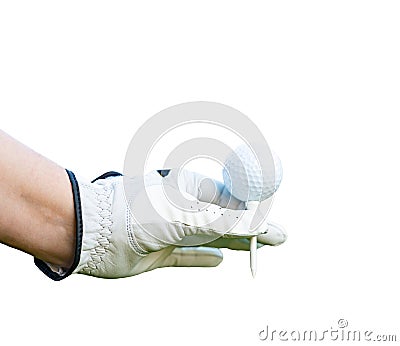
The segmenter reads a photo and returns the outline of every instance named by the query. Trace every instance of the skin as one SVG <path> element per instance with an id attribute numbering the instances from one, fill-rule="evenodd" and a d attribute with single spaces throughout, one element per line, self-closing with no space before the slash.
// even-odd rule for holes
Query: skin
<path id="1" fill-rule="evenodd" d="M 72 191 L 68 176 L 63 168 L 27 147 L 0 130 L 0 242 L 30 254 L 44 261 L 67 268 L 72 265 L 74 253 L 75 239 L 75 218 Z"/>

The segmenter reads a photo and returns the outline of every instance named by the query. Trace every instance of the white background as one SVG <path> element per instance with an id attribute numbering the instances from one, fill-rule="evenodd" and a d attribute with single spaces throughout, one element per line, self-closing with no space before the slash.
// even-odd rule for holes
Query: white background
<path id="1" fill-rule="evenodd" d="M 252 280 L 248 266 L 248 253 L 224 251 L 225 260 L 218 268 L 162 269 L 127 279 L 105 280 L 76 275 L 61 282 L 52 282 L 34 267 L 31 256 L 0 245 L 0 343 L 6 345 L 115 345 L 187 345 L 248 345 L 267 344 L 258 339 L 258 332 L 266 327 L 281 329 L 330 329 L 340 317 L 349 320 L 349 327 L 399 334 L 399 282 L 398 275 L 400 167 L 399 162 L 400 5 L 395 1 L 204 1 L 195 3 L 187 1 L 108 2 L 102 1 L 12 1 L 0 3 L 0 117 L 3 130 L 61 165 L 90 178 L 109 170 L 122 170 L 125 151 L 134 133 L 145 120 L 162 109 L 183 102 L 202 100 L 221 102 L 242 111 L 260 127 L 271 146 L 282 158 L 284 178 L 270 215 L 288 229 L 289 239 L 283 246 L 259 250 L 258 278 Z"/>

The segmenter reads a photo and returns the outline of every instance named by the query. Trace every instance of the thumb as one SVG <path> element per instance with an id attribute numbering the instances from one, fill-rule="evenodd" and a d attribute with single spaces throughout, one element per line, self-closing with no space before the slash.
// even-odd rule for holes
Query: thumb
<path id="1" fill-rule="evenodd" d="M 267 233 L 258 235 L 257 238 L 257 248 L 261 247 L 265 245 L 275 246 L 280 245 L 285 242 L 287 238 L 287 234 L 284 228 L 280 225 L 276 223 L 268 222 L 268 229 Z M 218 248 L 227 248 L 233 250 L 250 250 L 250 239 L 244 238 L 231 238 L 221 237 L 205 245 L 208 246 Z"/>
<path id="2" fill-rule="evenodd" d="M 178 267 L 214 267 L 218 265 L 222 262 L 223 257 L 222 253 L 219 249 L 215 248 L 203 247 L 176 247 L 172 252 L 163 262 L 162 267 L 171 267 L 169 266 Z"/>
<path id="3" fill-rule="evenodd" d="M 264 245 L 268 245 L 275 246 L 280 245 L 286 241 L 287 239 L 287 233 L 283 226 L 274 222 L 269 221 L 268 224 L 268 232 L 264 234 L 260 234 L 257 238 L 258 243 L 262 246 Z"/>

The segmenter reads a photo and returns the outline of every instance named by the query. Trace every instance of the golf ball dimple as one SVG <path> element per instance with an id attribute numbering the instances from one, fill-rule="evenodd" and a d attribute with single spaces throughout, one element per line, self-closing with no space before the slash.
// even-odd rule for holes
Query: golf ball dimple
<path id="1" fill-rule="evenodd" d="M 223 170 L 223 177 L 225 185 L 234 197 L 242 201 L 261 201 L 266 199 L 273 195 L 280 185 L 282 178 L 282 167 L 281 162 L 278 156 L 272 152 L 272 160 L 269 159 L 270 162 L 262 162 L 263 158 L 257 158 L 252 149 L 247 145 L 243 144 L 237 148 L 227 157 Z"/>

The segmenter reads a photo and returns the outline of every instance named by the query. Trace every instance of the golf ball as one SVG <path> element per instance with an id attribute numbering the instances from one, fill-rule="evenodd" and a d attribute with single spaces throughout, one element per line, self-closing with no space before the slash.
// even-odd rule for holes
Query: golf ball
<path id="1" fill-rule="evenodd" d="M 278 156 L 272 152 L 272 159 L 274 160 L 269 159 L 270 162 L 263 162 L 263 158 L 258 158 L 253 151 L 248 145 L 243 144 L 236 148 L 227 158 L 223 170 L 223 177 L 225 185 L 234 197 L 242 201 L 261 201 L 266 199 L 273 195 L 280 185 L 282 178 L 282 167 L 281 162 Z"/>

